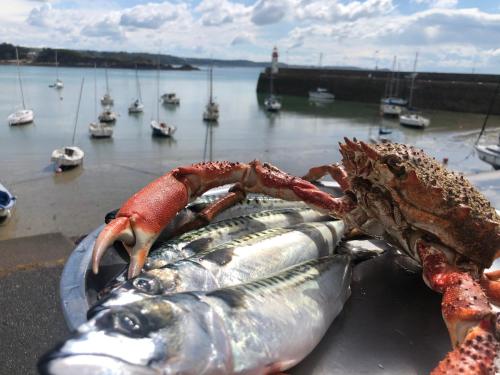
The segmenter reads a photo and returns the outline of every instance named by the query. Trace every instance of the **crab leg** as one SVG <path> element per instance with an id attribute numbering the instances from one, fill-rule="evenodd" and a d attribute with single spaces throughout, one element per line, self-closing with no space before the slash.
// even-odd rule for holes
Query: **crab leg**
<path id="1" fill-rule="evenodd" d="M 335 198 L 319 189 L 309 182 L 289 175 L 269 164 L 253 161 L 247 164 L 241 163 L 217 162 L 201 163 L 175 169 L 146 186 L 126 201 L 113 219 L 98 236 L 93 250 L 92 263 L 93 272 L 97 273 L 100 261 L 106 249 L 118 240 L 122 241 L 130 256 L 129 277 L 135 277 L 142 268 L 150 248 L 163 229 L 187 203 L 211 188 L 227 184 L 238 183 L 243 191 L 261 193 L 291 201 L 301 200 L 318 210 L 340 218 L 354 208 L 353 203 L 348 197 Z M 231 202 L 224 202 L 211 209 L 210 215 L 214 215 Z"/>
<path id="2" fill-rule="evenodd" d="M 306 175 L 302 179 L 309 181 L 316 181 L 328 174 L 336 181 L 338 182 L 342 190 L 345 191 L 349 189 L 350 185 L 348 181 L 348 176 L 346 172 L 340 165 L 336 164 L 326 165 L 314 167 L 310 169 Z"/>
<path id="3" fill-rule="evenodd" d="M 495 374 L 495 363 L 498 359 L 500 347 L 496 325 L 497 316 L 492 310 L 488 299 L 478 282 L 474 280 L 470 274 L 462 271 L 450 263 L 444 250 L 419 239 L 416 243 L 417 251 L 422 261 L 424 282 L 433 290 L 443 293 L 442 308 L 442 314 L 448 329 L 454 350 L 453 349 L 431 374 L 437 375 L 444 374 Z"/>

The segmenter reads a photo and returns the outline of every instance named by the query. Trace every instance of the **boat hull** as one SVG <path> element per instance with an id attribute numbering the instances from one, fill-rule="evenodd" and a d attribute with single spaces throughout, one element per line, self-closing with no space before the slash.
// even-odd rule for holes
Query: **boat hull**
<path id="1" fill-rule="evenodd" d="M 383 103 L 380 107 L 380 111 L 381 115 L 391 117 L 396 117 L 400 115 L 402 111 L 402 109 L 400 106 L 392 104 L 387 104 Z"/>
<path id="2" fill-rule="evenodd" d="M 14 208 L 16 202 L 16 198 L 0 183 L 0 225 L 4 223 L 11 217 L 11 213 Z"/>
<path id="3" fill-rule="evenodd" d="M 172 137 L 176 130 L 177 129 L 173 126 L 168 125 L 164 123 L 160 123 L 157 121 L 153 120 L 150 125 L 152 130 L 152 135 L 156 137 Z"/>
<path id="4" fill-rule="evenodd" d="M 97 124 L 93 123 L 89 125 L 89 132 L 92 138 L 110 138 L 113 134 L 113 129 L 110 125 L 106 124 Z"/>
<path id="5" fill-rule="evenodd" d="M 59 149 L 54 150 L 51 157 L 51 161 L 54 162 L 57 168 L 69 168 L 78 166 L 82 164 L 84 156 L 84 152 L 79 147 L 73 146 L 64 147 Z"/>
<path id="6" fill-rule="evenodd" d="M 418 115 L 401 115 L 400 118 L 400 125 L 411 128 L 420 129 L 424 129 L 430 125 L 430 120 L 422 116 Z"/>
<path id="7" fill-rule="evenodd" d="M 491 165 L 496 170 L 500 170 L 500 147 L 496 145 L 494 146 L 485 146 L 479 145 L 474 147 L 478 153 L 479 159 Z"/>
<path id="8" fill-rule="evenodd" d="M 310 100 L 325 101 L 333 101 L 335 100 L 335 96 L 333 94 L 329 93 L 319 92 L 321 93 L 315 92 L 309 92 L 309 98 Z"/>
<path id="9" fill-rule="evenodd" d="M 9 125 L 13 126 L 18 125 L 23 125 L 32 123 L 34 120 L 34 114 L 32 110 L 20 110 L 15 112 L 8 116 L 7 120 L 8 120 Z"/>

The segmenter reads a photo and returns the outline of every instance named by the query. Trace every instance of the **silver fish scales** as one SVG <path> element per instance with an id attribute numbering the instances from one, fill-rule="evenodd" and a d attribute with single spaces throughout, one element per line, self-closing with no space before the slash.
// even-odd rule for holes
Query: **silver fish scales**
<path id="1" fill-rule="evenodd" d="M 344 223 L 340 221 L 328 221 L 319 223 L 305 223 L 283 228 L 276 228 L 254 233 L 225 243 L 186 259 L 178 261 L 161 268 L 148 271 L 116 288 L 92 308 L 89 312 L 89 317 L 105 308 L 124 304 L 161 294 L 168 294 L 186 291 L 205 291 L 246 282 L 255 279 L 260 278 L 305 261 L 327 255 L 332 254 L 344 232 Z"/>
<path id="2" fill-rule="evenodd" d="M 318 343 L 335 317 L 339 314 L 350 292 L 349 285 L 351 274 L 349 257 L 336 255 L 302 263 L 269 277 L 252 282 L 209 292 L 194 292 L 149 298 L 102 312 L 78 329 L 77 333 L 56 350 L 43 357 L 39 364 L 41 374 L 148 374 L 261 374 L 288 369 L 305 357 Z"/>

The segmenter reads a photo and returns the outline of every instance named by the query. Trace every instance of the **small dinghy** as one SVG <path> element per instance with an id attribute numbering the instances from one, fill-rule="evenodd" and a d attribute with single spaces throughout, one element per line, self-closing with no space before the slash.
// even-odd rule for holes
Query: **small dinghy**
<path id="1" fill-rule="evenodd" d="M 94 138 L 108 138 L 112 136 L 113 134 L 113 126 L 108 123 L 98 122 L 94 122 L 89 124 L 89 131 L 90 135 Z"/>
<path id="2" fill-rule="evenodd" d="M 164 137 L 172 137 L 175 132 L 177 127 L 169 125 L 164 122 L 153 120 L 151 122 L 152 134 L 153 136 Z"/>
<path id="3" fill-rule="evenodd" d="M 72 139 L 72 145 L 53 150 L 51 157 L 51 161 L 55 163 L 56 171 L 58 172 L 78 166 L 82 163 L 84 155 L 83 150 L 78 147 L 74 145 L 79 111 L 83 88 L 84 82 L 84 77 L 82 79 L 79 98 L 75 117 L 75 121 Z"/>
<path id="4" fill-rule="evenodd" d="M 75 167 L 81 164 L 83 160 L 84 154 L 83 150 L 76 146 L 67 146 L 62 148 L 54 150 L 51 157 L 51 161 L 55 163 L 57 169 L 65 170 L 70 168 Z"/>
<path id="5" fill-rule="evenodd" d="M 1 183 L 0 185 L 0 224 L 4 223 L 10 218 L 12 209 L 13 209 L 16 202 L 16 197 L 11 194 Z"/>

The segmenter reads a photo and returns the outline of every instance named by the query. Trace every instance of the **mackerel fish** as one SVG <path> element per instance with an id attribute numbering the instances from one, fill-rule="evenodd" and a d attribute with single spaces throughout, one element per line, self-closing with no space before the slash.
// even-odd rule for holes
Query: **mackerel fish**
<path id="1" fill-rule="evenodd" d="M 136 374 L 140 375 L 181 374 L 265 374 L 287 370 L 303 359 L 319 342 L 334 319 L 340 312 L 350 293 L 351 266 L 349 256 L 334 255 L 306 262 L 269 277 L 248 283 L 207 292 L 192 292 L 158 296 L 104 311 L 80 327 L 73 336 L 39 361 L 38 368 L 42 374 L 62 375 L 66 374 L 99 375 Z"/>
<path id="2" fill-rule="evenodd" d="M 231 239 L 267 229 L 292 225 L 307 222 L 311 222 L 331 220 L 331 216 L 323 214 L 309 208 L 287 208 L 289 209 L 270 210 L 224 220 L 193 231 L 188 232 L 171 240 L 157 242 L 154 246 L 148 257 L 145 267 L 146 270 L 162 267 L 179 259 L 187 258 L 196 254 L 199 252 L 218 245 Z"/>
<path id="3" fill-rule="evenodd" d="M 248 235 L 242 238 L 225 243 L 192 257 L 178 261 L 160 268 L 147 271 L 133 279 L 127 281 L 113 290 L 90 309 L 87 316 L 92 316 L 104 309 L 129 303 L 162 294 L 170 294 L 187 291 L 207 291 L 238 284 L 261 278 L 305 261 L 332 254 L 344 232 L 344 221 L 328 221 L 319 223 L 305 223 L 283 228 L 274 228 Z"/>

